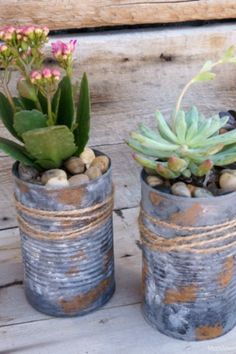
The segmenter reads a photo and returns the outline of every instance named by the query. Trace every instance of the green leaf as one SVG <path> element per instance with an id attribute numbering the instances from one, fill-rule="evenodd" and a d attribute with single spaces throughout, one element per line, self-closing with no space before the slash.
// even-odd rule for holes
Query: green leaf
<path id="1" fill-rule="evenodd" d="M 127 141 L 127 144 L 134 150 L 140 152 L 145 155 L 162 159 L 165 158 L 167 158 L 171 156 L 172 152 L 168 152 L 158 150 L 155 148 L 153 149 L 147 148 L 143 146 L 137 141 L 131 138 Z"/>
<path id="2" fill-rule="evenodd" d="M 207 60 L 203 66 L 200 71 L 201 73 L 204 72 L 211 70 L 213 63 L 211 60 L 208 60 L 208 62 Z"/>
<path id="3" fill-rule="evenodd" d="M 28 152 L 35 158 L 38 164 L 42 167 L 46 169 L 55 168 L 59 168 L 62 164 L 63 160 L 67 159 L 73 155 L 77 149 L 75 144 L 73 135 L 69 128 L 65 126 L 61 125 L 60 126 L 51 126 L 49 127 L 36 129 L 32 131 L 29 131 L 23 134 L 23 139 L 25 143 L 25 147 Z"/>
<path id="4" fill-rule="evenodd" d="M 24 97 L 20 96 L 20 99 L 26 110 L 31 110 L 36 109 L 36 107 L 35 102 L 34 102 L 31 100 Z"/>
<path id="5" fill-rule="evenodd" d="M 26 165 L 33 166 L 35 165 L 33 161 L 28 155 L 27 151 L 24 148 L 24 147 L 14 142 L 7 139 L 3 138 L 0 137 L 0 150 L 1 150 L 14 159 L 23 163 Z"/>
<path id="6" fill-rule="evenodd" d="M 187 125 L 185 119 L 185 112 L 181 110 L 179 111 L 178 111 L 175 122 L 175 128 L 176 134 L 180 143 L 183 144 L 185 143 L 185 138 L 187 127 Z"/>
<path id="7" fill-rule="evenodd" d="M 223 62 L 227 62 L 234 57 L 235 50 L 234 46 L 230 46 L 225 53 L 222 59 Z"/>
<path id="8" fill-rule="evenodd" d="M 131 134 L 131 138 L 132 138 L 137 141 L 145 148 L 156 149 L 162 151 L 176 151 L 176 150 L 179 146 L 175 144 L 169 143 L 164 143 L 155 141 L 140 134 L 135 132 L 134 132 L 132 133 Z"/>
<path id="9" fill-rule="evenodd" d="M 23 79 L 24 80 L 19 80 L 17 84 L 17 89 L 21 97 L 23 97 L 35 102 L 36 100 L 37 102 L 37 94 L 35 86 L 34 86 L 29 82 L 28 81 Z"/>
<path id="10" fill-rule="evenodd" d="M 57 122 L 58 125 L 65 125 L 70 129 L 71 129 L 74 121 L 74 109 L 73 92 L 72 85 L 69 77 L 65 76 L 61 81 L 59 85 L 59 90 L 60 88 L 61 92 L 58 109 Z"/>
<path id="11" fill-rule="evenodd" d="M 0 118 L 1 118 L 4 125 L 7 129 L 13 136 L 19 140 L 21 140 L 19 136 L 17 134 L 13 126 L 14 121 L 13 119 L 14 113 L 12 107 L 9 102 L 7 98 L 4 94 L 0 92 Z"/>
<path id="12" fill-rule="evenodd" d="M 52 111 L 55 115 L 56 119 L 55 117 L 55 121 L 57 124 L 57 120 L 59 105 L 61 94 L 61 90 L 58 88 L 56 92 L 53 97 L 52 102 Z"/>
<path id="13" fill-rule="evenodd" d="M 20 137 L 21 135 L 27 131 L 32 130 L 39 128 L 47 127 L 47 116 L 43 115 L 43 113 L 39 111 L 35 110 L 29 111 L 25 110 L 21 110 L 23 111 L 17 112 L 14 116 L 14 123 L 13 125 L 15 130 Z"/>
<path id="14" fill-rule="evenodd" d="M 38 100 L 40 104 L 42 111 L 45 114 L 49 113 L 48 112 L 47 100 L 45 96 L 39 91 L 38 94 Z"/>
<path id="15" fill-rule="evenodd" d="M 211 72 L 205 71 L 206 72 L 201 72 L 194 77 L 192 81 L 195 82 L 200 82 L 213 80 L 215 78 L 216 74 Z"/>
<path id="16" fill-rule="evenodd" d="M 90 123 L 90 113 L 91 109 L 90 96 L 89 87 L 87 77 L 85 72 L 81 81 L 80 90 L 79 101 L 77 111 L 76 121 L 77 125 L 76 129 L 74 131 L 75 141 L 78 148 L 77 153 L 78 156 L 82 151 L 83 151 L 89 139 Z"/>
<path id="17" fill-rule="evenodd" d="M 160 111 L 157 111 L 156 113 L 156 117 L 158 124 L 158 129 L 162 137 L 167 140 L 171 142 L 178 143 L 178 140 L 176 136 L 172 131 L 167 123 L 164 118 Z"/>

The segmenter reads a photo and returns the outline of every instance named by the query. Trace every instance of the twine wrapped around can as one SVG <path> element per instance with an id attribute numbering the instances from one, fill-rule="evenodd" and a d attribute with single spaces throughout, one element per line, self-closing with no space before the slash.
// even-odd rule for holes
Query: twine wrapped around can
<path id="1" fill-rule="evenodd" d="M 166 335 L 185 340 L 204 340 L 214 338 L 223 335 L 236 325 L 236 279 L 235 268 L 236 246 L 236 192 L 220 197 L 198 198 L 189 198 L 179 197 L 163 193 L 147 185 L 145 181 L 145 173 L 142 172 L 142 199 L 139 224 L 141 238 L 139 245 L 143 253 L 143 314 L 149 323 Z"/>
<path id="2" fill-rule="evenodd" d="M 111 167 L 104 175 L 97 179 L 80 186 L 67 187 L 62 189 L 47 189 L 43 186 L 24 182 L 17 177 L 18 164 L 14 164 L 13 173 L 15 177 L 15 198 L 18 222 L 20 230 L 24 272 L 24 283 L 26 297 L 32 306 L 43 313 L 56 316 L 69 316 L 82 315 L 92 311 L 104 305 L 110 298 L 115 291 L 114 268 L 112 211 L 113 205 L 113 189 L 111 177 Z"/>

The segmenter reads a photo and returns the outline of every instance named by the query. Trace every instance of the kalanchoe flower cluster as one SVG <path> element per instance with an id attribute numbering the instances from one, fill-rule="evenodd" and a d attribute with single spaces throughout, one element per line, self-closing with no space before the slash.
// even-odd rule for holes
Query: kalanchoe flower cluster
<path id="1" fill-rule="evenodd" d="M 39 169 L 57 168 L 63 165 L 63 161 L 75 154 L 80 155 L 88 141 L 89 136 L 90 98 L 87 77 L 84 73 L 78 90 L 74 88 L 72 81 L 72 73 L 73 54 L 76 44 L 75 39 L 66 44 L 60 41 L 53 44 L 53 54 L 57 62 L 57 68 L 44 67 L 43 45 L 47 42 L 48 28 L 39 26 L 23 26 L 17 27 L 9 26 L 0 29 L 0 64 L 5 70 L 0 72 L 0 118 L 5 126 L 14 137 L 19 140 L 19 144 L 0 137 L 0 149 L 22 163 L 34 166 Z M 17 90 L 18 94 L 13 97 L 9 86 L 12 69 L 16 69 L 20 74 L 20 78 L 17 83 Z M 58 66 L 65 68 L 62 78 Z"/>
<path id="2" fill-rule="evenodd" d="M 28 45 L 36 47 L 41 45 L 47 41 L 47 37 L 50 30 L 46 27 L 28 25 L 30 26 L 22 26 L 18 27 L 10 26 L 2 27 L 0 30 L 0 40 L 5 42 L 6 43 L 10 46 L 18 47 L 22 47 L 23 51 L 27 44 Z"/>
<path id="3" fill-rule="evenodd" d="M 52 53 L 55 58 L 58 62 L 61 67 L 68 71 L 71 68 L 73 59 L 73 54 L 75 50 L 77 42 L 76 40 L 70 40 L 69 43 L 65 43 L 59 40 L 53 43 L 52 44 Z"/>

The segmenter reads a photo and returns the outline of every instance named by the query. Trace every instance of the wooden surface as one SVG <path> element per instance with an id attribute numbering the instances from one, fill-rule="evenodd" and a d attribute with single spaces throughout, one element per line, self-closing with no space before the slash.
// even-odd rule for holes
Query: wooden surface
<path id="1" fill-rule="evenodd" d="M 200 20 L 208 20 L 236 18 L 236 5 L 235 0 L 163 0 L 156 1 L 152 0 L 147 1 L 139 0 L 79 0 L 81 1 L 73 0 L 40 0 L 36 1 L 28 0 L 1 0 L 0 5 L 0 23 L 5 24 L 29 24 L 34 23 L 47 25 L 52 29 L 82 28 L 108 26 L 127 25 L 167 23 Z"/>
<path id="2" fill-rule="evenodd" d="M 81 318 L 59 319 L 49 317 L 35 311 L 27 302 L 24 295 L 19 239 L 12 199 L 12 185 L 10 171 L 12 160 L 0 153 L 0 338 L 0 354 L 49 354 L 127 354 L 187 354 L 236 353 L 236 329 L 223 337 L 209 342 L 187 343 L 169 338 L 152 329 L 143 319 L 140 308 L 141 296 L 140 286 L 141 278 L 141 254 L 134 241 L 138 238 L 137 219 L 140 196 L 139 169 L 131 158 L 131 153 L 124 142 L 130 130 L 134 129 L 141 120 L 152 125 L 155 108 L 160 108 L 166 114 L 170 112 L 179 90 L 183 85 L 198 69 L 205 59 L 218 57 L 235 39 L 236 25 L 218 26 L 193 29 L 158 31 L 140 31 L 130 34 L 126 32 L 106 34 L 78 36 L 80 65 L 78 72 L 78 77 L 86 69 L 89 75 L 92 90 L 93 112 L 93 126 L 90 144 L 111 155 L 112 160 L 114 185 L 116 189 L 114 219 L 115 256 L 117 289 L 113 298 L 103 309 Z M 217 79 L 209 85 L 203 84 L 192 89 L 185 100 L 185 106 L 196 103 L 204 113 L 213 114 L 223 109 L 235 107 L 236 97 L 236 65 L 222 69 Z M 5 130 L 1 128 L 1 135 L 7 136 Z"/>

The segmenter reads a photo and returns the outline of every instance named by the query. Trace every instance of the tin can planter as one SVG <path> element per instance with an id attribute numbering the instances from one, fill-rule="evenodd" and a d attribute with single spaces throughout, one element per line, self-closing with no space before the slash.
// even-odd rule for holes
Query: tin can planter
<path id="1" fill-rule="evenodd" d="M 13 165 L 13 173 L 15 180 L 15 195 L 18 220 L 20 231 L 24 271 L 24 283 L 26 296 L 30 304 L 39 311 L 54 316 L 68 316 L 83 315 L 97 309 L 105 304 L 111 297 L 115 289 L 113 247 L 113 229 L 112 220 L 113 190 L 110 166 L 107 172 L 97 179 L 80 186 L 73 186 L 60 189 L 48 189 L 44 186 L 30 183 L 21 180 L 18 176 L 18 162 Z M 99 151 L 95 151 L 96 155 L 100 155 Z"/>
<path id="2" fill-rule="evenodd" d="M 145 181 L 145 175 L 143 171 L 141 176 L 142 184 L 142 201 L 139 222 L 141 238 L 140 245 L 143 255 L 143 302 L 142 306 L 145 319 L 153 326 L 166 335 L 185 340 L 202 340 L 211 339 L 225 334 L 236 325 L 236 275 L 235 268 L 236 246 L 236 193 L 231 193 L 223 196 L 203 198 L 185 198 L 163 193 L 149 186 Z"/>

